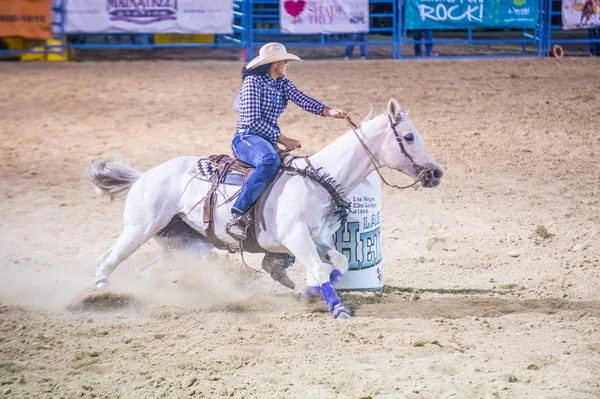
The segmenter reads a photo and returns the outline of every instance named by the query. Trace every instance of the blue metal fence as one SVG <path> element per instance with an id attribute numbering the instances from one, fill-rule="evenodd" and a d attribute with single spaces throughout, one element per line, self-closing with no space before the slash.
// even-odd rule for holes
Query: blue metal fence
<path id="1" fill-rule="evenodd" d="M 233 35 L 215 35 L 214 43 L 178 43 L 156 44 L 152 34 L 130 34 L 110 35 L 102 34 L 68 35 L 66 46 L 71 49 L 143 49 L 204 47 L 241 49 L 242 59 L 251 60 L 260 46 L 271 41 L 279 41 L 288 46 L 316 47 L 356 45 L 365 44 L 370 48 L 374 46 L 383 46 L 391 50 L 391 59 L 414 58 L 411 47 L 416 44 L 423 45 L 432 44 L 445 57 L 517 57 L 522 56 L 537 57 L 549 54 L 555 44 L 577 46 L 578 51 L 582 51 L 591 43 L 600 43 L 600 38 L 590 38 L 586 30 L 565 32 L 561 30 L 560 9 L 561 0 L 540 0 L 539 22 L 534 30 L 493 30 L 434 31 L 432 39 L 415 40 L 414 33 L 405 29 L 403 0 L 370 0 L 370 30 L 366 38 L 340 34 L 291 35 L 283 33 L 280 27 L 279 0 L 233 0 L 234 13 Z M 65 18 L 64 0 L 54 0 L 52 30 L 54 39 L 64 38 Z M 62 53 L 65 49 L 62 44 L 45 44 L 46 53 Z M 0 54 L 23 54 L 32 50 L 0 50 Z M 465 47 L 469 50 L 461 52 Z"/>
<path id="2" fill-rule="evenodd" d="M 397 0 L 370 0 L 370 30 L 365 41 L 353 39 L 351 35 L 343 34 L 331 34 L 297 35 L 282 33 L 280 25 L 280 15 L 279 0 L 253 0 L 249 9 L 251 22 L 247 55 L 250 60 L 256 48 L 268 42 L 277 41 L 287 46 L 317 47 L 332 46 L 346 46 L 350 44 L 366 44 L 370 46 L 382 45 L 392 47 L 392 58 L 398 58 L 398 46 L 399 32 Z"/>
<path id="3" fill-rule="evenodd" d="M 431 31 L 432 40 L 415 38 L 415 32 L 410 32 L 404 29 L 401 36 L 400 51 L 406 46 L 416 47 L 416 45 L 423 46 L 453 46 L 459 50 L 450 51 L 446 54 L 438 54 L 436 50 L 435 55 L 447 58 L 466 58 L 475 57 L 479 58 L 528 57 L 540 57 L 543 53 L 543 31 L 541 27 L 534 30 L 509 30 L 499 31 L 480 30 L 440 31 Z M 406 55 L 402 58 L 421 58 L 416 55 Z M 471 46 L 469 51 L 463 46 Z"/>
<path id="4" fill-rule="evenodd" d="M 65 23 L 65 15 L 64 0 L 54 0 L 52 8 L 52 22 L 51 29 L 53 38 L 61 44 L 55 44 L 49 45 L 45 43 L 44 46 L 47 53 L 56 53 L 60 54 L 64 53 L 65 49 L 65 29 L 64 31 Z"/>

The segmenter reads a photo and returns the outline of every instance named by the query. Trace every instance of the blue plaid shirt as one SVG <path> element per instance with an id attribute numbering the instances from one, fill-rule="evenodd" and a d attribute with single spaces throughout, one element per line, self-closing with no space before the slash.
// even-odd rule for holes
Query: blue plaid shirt
<path id="1" fill-rule="evenodd" d="M 240 120 L 235 135 L 250 134 L 256 134 L 276 145 L 281 132 L 277 123 L 280 116 L 285 110 L 289 99 L 305 110 L 321 116 L 325 105 L 301 92 L 290 80 L 284 77 L 276 80 L 269 75 L 261 76 L 252 75 L 245 78 L 241 89 L 239 106 L 240 112 Z"/>

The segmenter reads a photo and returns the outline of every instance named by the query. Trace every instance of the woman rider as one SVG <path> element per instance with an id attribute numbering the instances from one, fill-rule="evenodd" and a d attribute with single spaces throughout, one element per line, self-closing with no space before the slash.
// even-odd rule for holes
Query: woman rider
<path id="1" fill-rule="evenodd" d="M 281 165 L 280 157 L 276 151 L 278 142 L 290 151 L 301 147 L 299 141 L 282 135 L 277 121 L 286 108 L 289 99 L 303 109 L 317 115 L 330 116 L 341 119 L 345 117 L 345 111 L 332 109 L 301 92 L 286 76 L 288 60 L 301 60 L 298 56 L 288 53 L 281 43 L 268 43 L 260 49 L 259 56 L 253 59 L 242 71 L 243 81 L 239 100 L 240 120 L 233 139 L 232 146 L 235 155 L 242 161 L 256 168 L 247 180 L 232 208 L 232 216 L 227 225 L 227 231 L 233 237 L 239 240 L 246 240 L 248 221 L 244 216 L 277 174 Z"/>

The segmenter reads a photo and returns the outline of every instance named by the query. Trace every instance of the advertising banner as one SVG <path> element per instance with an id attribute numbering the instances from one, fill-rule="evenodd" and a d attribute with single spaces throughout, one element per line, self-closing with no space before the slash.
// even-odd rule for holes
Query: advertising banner
<path id="1" fill-rule="evenodd" d="M 407 30 L 431 30 L 478 29 L 501 28 L 499 29 L 515 28 L 519 29 L 536 27 L 538 22 L 538 0 L 406 0 L 406 7 L 405 22 Z"/>
<path id="2" fill-rule="evenodd" d="M 600 27 L 600 0 L 585 0 L 581 1 L 569 0 L 562 0 L 562 6 L 561 13 L 562 17 L 563 29 L 567 30 L 574 29 L 583 29 L 596 28 Z"/>
<path id="3" fill-rule="evenodd" d="M 67 14 L 65 29 L 67 33 L 189 33 L 232 34 L 233 12 L 232 0 L 75 0 L 65 0 L 65 6 Z"/>
<path id="4" fill-rule="evenodd" d="M 280 19 L 281 31 L 285 33 L 298 34 L 315 34 L 322 33 L 326 34 L 341 33 L 356 33 L 369 31 L 369 0 L 322 0 L 318 1 L 302 0 L 280 0 Z"/>
<path id="5" fill-rule="evenodd" d="M 18 37 L 30 39 L 47 39 L 51 38 L 51 17 L 51 0 L 0 0 L 0 37 Z"/>

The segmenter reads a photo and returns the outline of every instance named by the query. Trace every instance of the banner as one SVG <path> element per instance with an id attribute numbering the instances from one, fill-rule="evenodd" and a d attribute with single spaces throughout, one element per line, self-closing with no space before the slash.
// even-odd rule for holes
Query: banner
<path id="1" fill-rule="evenodd" d="M 233 21 L 233 0 L 83 0 L 65 0 L 66 16 L 65 32 L 70 34 L 77 33 L 194 33 L 231 34 Z"/>
<path id="2" fill-rule="evenodd" d="M 0 37 L 19 37 L 31 39 L 47 39 L 51 38 L 51 0 L 0 0 Z"/>
<path id="3" fill-rule="evenodd" d="M 585 0 L 578 2 L 574 0 L 562 0 L 562 9 L 561 13 L 562 17 L 563 29 L 567 30 L 572 29 L 584 29 L 600 27 L 600 0 Z"/>
<path id="4" fill-rule="evenodd" d="M 505 28 L 536 28 L 538 21 L 538 0 L 406 0 L 405 22 L 407 30 L 435 30 Z"/>
<path id="5" fill-rule="evenodd" d="M 369 0 L 280 0 L 280 20 L 281 30 L 283 33 L 302 34 L 308 34 L 323 33 L 327 34 L 338 33 L 348 33 L 369 32 Z"/>

